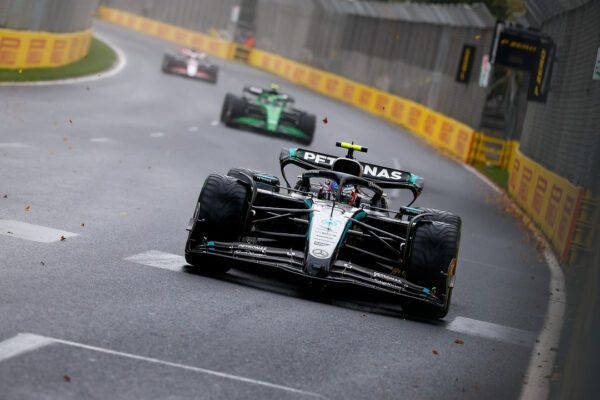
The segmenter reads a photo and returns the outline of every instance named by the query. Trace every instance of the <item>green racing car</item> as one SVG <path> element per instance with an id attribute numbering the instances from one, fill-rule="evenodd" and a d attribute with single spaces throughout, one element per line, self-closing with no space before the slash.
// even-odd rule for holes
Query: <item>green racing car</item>
<path id="1" fill-rule="evenodd" d="M 294 101 L 289 95 L 278 92 L 278 85 L 271 85 L 271 89 L 264 89 L 252 86 L 244 87 L 244 95 L 240 97 L 232 94 L 226 94 L 222 107 L 221 122 L 230 127 L 245 128 L 288 138 L 305 145 L 310 144 L 313 140 L 316 123 L 315 115 L 292 108 Z"/>

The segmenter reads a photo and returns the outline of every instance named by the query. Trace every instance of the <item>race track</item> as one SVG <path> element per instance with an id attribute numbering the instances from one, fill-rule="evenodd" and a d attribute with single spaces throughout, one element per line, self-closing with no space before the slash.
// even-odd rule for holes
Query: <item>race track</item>
<path id="1" fill-rule="evenodd" d="M 395 125 L 242 64 L 219 60 L 221 72 L 217 86 L 161 73 L 160 61 L 171 44 L 96 20 L 94 29 L 126 54 L 127 66 L 115 76 L 86 83 L 52 86 L 0 87 L 0 226 L 18 226 L 20 236 L 0 231 L 0 387 L 2 399 L 56 398 L 143 399 L 210 398 L 453 399 L 511 399 L 519 396 L 535 339 L 542 326 L 548 298 L 549 271 L 515 219 L 495 205 L 499 195 L 460 164 L 443 157 Z M 410 170 L 425 178 L 425 190 L 417 205 L 450 210 L 463 217 L 463 234 L 452 307 L 444 321 L 432 322 L 406 318 L 400 311 L 381 310 L 374 304 L 357 304 L 347 300 L 314 301 L 293 285 L 233 271 L 226 277 L 210 278 L 186 272 L 181 259 L 187 234 L 185 227 L 193 211 L 204 177 L 211 172 L 224 173 L 231 167 L 242 166 L 278 174 L 279 149 L 298 145 L 274 138 L 227 128 L 217 122 L 225 93 L 240 93 L 243 84 L 266 86 L 275 81 L 295 98 L 298 107 L 315 113 L 319 122 L 311 149 L 341 155 L 334 141 L 354 141 L 370 148 L 360 159 Z M 77 235 L 48 243 L 36 242 L 46 231 L 39 226 Z"/>

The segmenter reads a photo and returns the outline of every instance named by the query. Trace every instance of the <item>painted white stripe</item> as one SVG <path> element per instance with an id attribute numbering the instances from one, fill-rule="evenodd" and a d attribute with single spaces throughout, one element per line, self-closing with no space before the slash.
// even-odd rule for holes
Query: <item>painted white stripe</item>
<path id="1" fill-rule="evenodd" d="M 165 136 L 165 134 L 161 132 L 154 132 L 156 133 L 151 133 L 150 136 L 156 138 Z"/>
<path id="2" fill-rule="evenodd" d="M 219 121 L 215 120 L 210 123 L 212 127 L 213 126 L 217 126 L 219 123 Z"/>
<path id="3" fill-rule="evenodd" d="M 447 329 L 456 332 L 496 340 L 507 343 L 526 346 L 530 346 L 535 341 L 535 334 L 528 331 L 492 323 L 463 317 L 457 317 L 445 327 Z"/>
<path id="4" fill-rule="evenodd" d="M 96 143 L 107 143 L 112 141 L 112 139 L 104 137 L 99 137 L 95 138 L 91 138 L 90 141 Z"/>
<path id="5" fill-rule="evenodd" d="M 0 343 L 0 362 L 37 349 L 53 343 L 51 339 L 41 336 L 25 333 L 20 333 L 17 335 Z"/>
<path id="6" fill-rule="evenodd" d="M 19 335 L 0 343 L 0 361 L 44 346 L 52 343 L 56 343 L 74 347 L 132 359 L 186 370 L 205 374 L 235 381 L 247 383 L 255 385 L 316 398 L 324 398 L 319 394 L 269 382 L 216 371 L 157 359 L 103 348 L 66 340 L 53 338 L 32 334 L 19 334 Z M 1 356 L 6 353 L 6 358 Z"/>
<path id="7" fill-rule="evenodd" d="M 125 258 L 124 260 L 148 266 L 174 271 L 181 271 L 182 267 L 187 264 L 183 256 L 173 254 L 155 250 L 150 250 L 145 252 Z"/>
<path id="8" fill-rule="evenodd" d="M 77 234 L 70 232 L 18 221 L 12 220 L 6 220 L 0 219 L 0 234 L 7 236 L 44 243 L 49 243 L 61 240 L 61 236 L 67 238 L 77 236 Z"/>
<path id="9" fill-rule="evenodd" d="M 94 34 L 94 36 L 106 43 L 114 50 L 117 55 L 117 60 L 111 69 L 103 72 L 81 77 L 64 79 L 40 81 L 24 82 L 0 82 L 0 86 L 44 86 L 68 84 L 73 84 L 90 82 L 111 77 L 117 74 L 126 66 L 127 62 L 124 52 L 116 45 L 102 35 Z"/>
<path id="10" fill-rule="evenodd" d="M 189 133 L 190 132 L 194 132 L 198 131 L 199 128 L 196 126 L 192 126 L 188 128 Z"/>
<path id="11" fill-rule="evenodd" d="M 0 142 L 0 148 L 25 148 L 30 147 L 29 145 L 24 143 L 18 142 Z"/>
<path id="12" fill-rule="evenodd" d="M 535 237 L 545 245 L 544 255 L 551 274 L 549 289 L 552 294 L 544 320 L 544 325 L 538 337 L 533 349 L 520 396 L 520 400 L 539 400 L 548 399 L 550 392 L 550 381 L 547 377 L 553 375 L 553 368 L 563 327 L 566 308 L 566 291 L 564 274 L 548 243 L 538 231 Z"/>

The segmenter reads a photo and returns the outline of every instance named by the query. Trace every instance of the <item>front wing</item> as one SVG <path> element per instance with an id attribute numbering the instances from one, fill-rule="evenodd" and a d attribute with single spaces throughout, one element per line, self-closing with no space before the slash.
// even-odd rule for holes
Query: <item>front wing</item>
<path id="1" fill-rule="evenodd" d="M 412 283 L 400 277 L 372 270 L 366 267 L 339 260 L 333 262 L 329 275 L 317 277 L 310 275 L 304 271 L 305 254 L 301 251 L 237 242 L 218 242 L 210 241 L 186 250 L 191 253 L 202 254 L 209 258 L 208 262 L 235 262 L 234 268 L 255 271 L 260 267 L 275 268 L 309 280 L 349 286 L 394 297 L 402 297 L 420 301 L 443 308 L 444 304 L 427 288 Z"/>

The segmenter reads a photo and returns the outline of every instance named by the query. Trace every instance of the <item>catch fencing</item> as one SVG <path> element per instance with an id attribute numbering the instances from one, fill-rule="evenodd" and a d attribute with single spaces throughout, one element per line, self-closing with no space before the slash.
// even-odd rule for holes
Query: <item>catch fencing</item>
<path id="1" fill-rule="evenodd" d="M 83 58 L 88 53 L 92 37 L 92 16 L 99 0 L 5 0 L 0 2 L 0 68 L 15 69 L 49 67 L 55 67 L 67 64 Z"/>
<path id="2" fill-rule="evenodd" d="M 57 33 L 67 33 L 87 30 L 92 27 L 92 17 L 91 13 L 95 10 L 98 4 L 99 0 L 4 0 L 0 2 L 0 29 L 6 29 L 28 31 L 39 31 Z"/>

